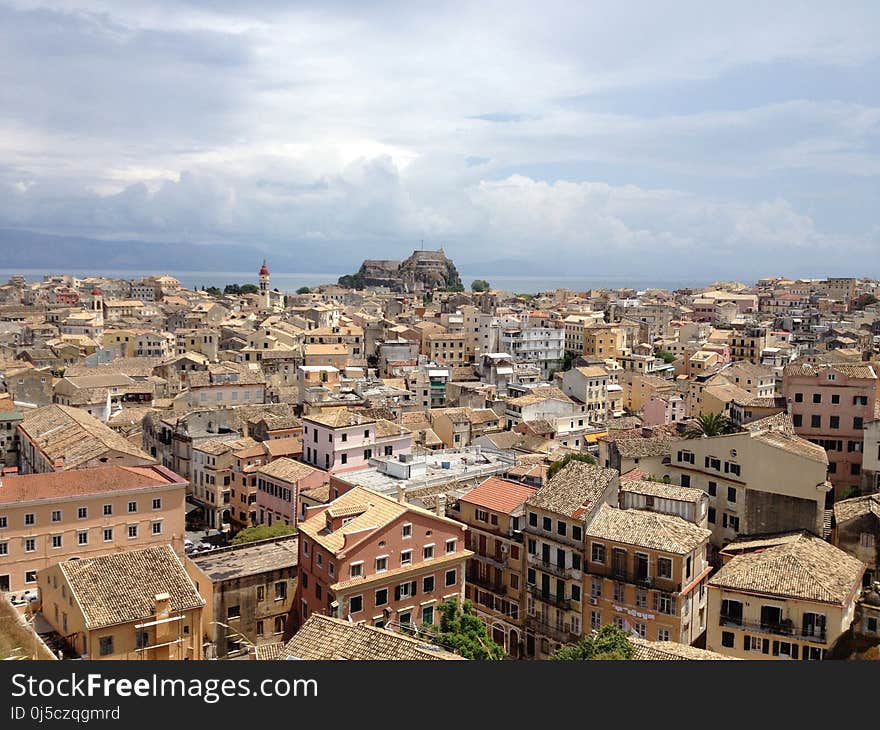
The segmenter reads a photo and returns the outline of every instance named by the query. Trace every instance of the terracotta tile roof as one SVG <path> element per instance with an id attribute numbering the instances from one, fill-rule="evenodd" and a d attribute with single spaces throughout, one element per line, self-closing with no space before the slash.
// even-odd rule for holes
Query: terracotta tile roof
<path id="1" fill-rule="evenodd" d="M 877 376 L 871 365 L 865 364 L 842 363 L 824 364 L 818 364 L 812 365 L 808 363 L 801 364 L 797 363 L 785 366 L 784 373 L 784 377 L 817 377 L 822 372 L 826 372 L 831 369 L 850 378 L 876 380 Z"/>
<path id="2" fill-rule="evenodd" d="M 636 636 L 630 636 L 629 639 L 635 650 L 632 660 L 654 660 L 665 661 L 688 660 L 739 660 L 738 658 L 725 655 L 672 641 L 649 641 Z"/>
<path id="3" fill-rule="evenodd" d="M 519 507 L 530 497 L 534 495 L 535 490 L 519 482 L 509 481 L 496 476 L 492 476 L 482 482 L 460 499 L 460 501 L 479 506 L 492 511 L 509 514 Z"/>
<path id="4" fill-rule="evenodd" d="M 845 604 L 859 585 L 865 566 L 862 562 L 815 536 L 805 533 L 794 536 L 788 535 L 786 541 L 772 546 L 741 553 L 732 558 L 708 583 L 712 586 L 722 588 L 839 605 Z M 727 547 L 737 550 L 737 542 Z"/>
<path id="5" fill-rule="evenodd" d="M 828 464 L 828 453 L 822 447 L 796 435 L 790 435 L 782 431 L 767 430 L 765 431 L 753 432 L 752 438 L 781 450 L 808 458 L 819 463 Z"/>
<path id="6" fill-rule="evenodd" d="M 572 517 L 580 517 L 595 510 L 618 475 L 616 470 L 601 467 L 584 462 L 572 461 L 557 473 L 550 481 L 527 500 L 527 505 Z"/>
<path id="7" fill-rule="evenodd" d="M 375 422 L 374 420 L 360 413 L 355 412 L 343 407 L 339 408 L 327 409 L 317 413 L 312 413 L 303 417 L 304 421 L 317 423 L 332 428 L 336 428 L 363 425 L 367 425 Z"/>
<path id="8" fill-rule="evenodd" d="M 116 451 L 141 459 L 147 464 L 156 460 L 148 454 L 137 448 L 120 435 L 81 409 L 54 404 L 39 408 L 27 414 L 18 427 L 33 440 L 51 462 L 63 458 L 65 468 L 69 469 L 99 457 L 110 451 Z"/>
<path id="9" fill-rule="evenodd" d="M 680 486 L 647 480 L 633 479 L 625 479 L 621 476 L 619 491 L 624 492 L 629 492 L 686 502 L 696 503 L 702 500 L 706 493 L 700 489 Z"/>
<path id="10" fill-rule="evenodd" d="M 402 504 L 396 500 L 362 487 L 356 486 L 330 503 L 333 508 L 340 508 L 353 505 L 367 505 L 368 509 L 360 514 L 349 523 L 331 532 L 326 530 L 326 519 L 323 513 L 311 517 L 299 523 L 300 531 L 313 539 L 334 554 L 341 552 L 346 543 L 345 534 L 361 533 L 361 539 L 366 539 L 372 532 L 389 524 L 409 511 L 416 511 L 430 515 L 435 519 L 458 525 L 454 520 L 438 516 L 428 511 L 410 504 Z"/>
<path id="11" fill-rule="evenodd" d="M 255 659 L 257 660 L 266 661 L 277 660 L 281 658 L 281 653 L 285 645 L 283 642 L 270 642 L 272 643 L 258 644 L 255 648 Z"/>
<path id="12" fill-rule="evenodd" d="M 681 437 L 674 426 L 655 426 L 647 436 L 641 427 L 623 431 L 616 431 L 598 440 L 609 443 L 614 443 L 620 455 L 626 458 L 637 458 L 655 456 L 663 456 L 671 454 L 673 442 Z"/>
<path id="13" fill-rule="evenodd" d="M 833 508 L 835 520 L 838 524 L 867 515 L 867 514 L 872 513 L 880 519 L 880 494 L 872 494 L 835 502 Z"/>
<path id="14" fill-rule="evenodd" d="M 379 438 L 384 438 L 405 435 L 411 433 L 408 429 L 404 428 L 393 422 L 384 419 L 380 419 L 375 422 L 376 436 Z"/>
<path id="15" fill-rule="evenodd" d="M 587 527 L 586 534 L 591 537 L 619 542 L 635 546 L 677 554 L 688 554 L 710 539 L 711 532 L 679 517 L 638 509 L 621 509 L 603 504 L 594 518 Z"/>
<path id="16" fill-rule="evenodd" d="M 543 402 L 550 399 L 572 402 L 570 398 L 558 388 L 554 386 L 541 386 L 533 389 L 522 396 L 508 400 L 507 403 L 516 406 L 521 407 Z"/>
<path id="17" fill-rule="evenodd" d="M 67 497 L 95 495 L 106 493 L 166 486 L 174 484 L 185 485 L 187 481 L 164 467 L 155 465 L 140 467 L 106 466 L 36 474 L 15 474 L 3 476 L 0 486 L 0 504 L 57 499 Z"/>
<path id="18" fill-rule="evenodd" d="M 265 465 L 261 466 L 257 469 L 257 474 L 284 481 L 288 483 L 294 483 L 320 471 L 304 463 L 285 457 L 281 457 L 276 459 Z"/>
<path id="19" fill-rule="evenodd" d="M 395 660 L 414 661 L 437 660 L 464 660 L 461 656 L 441 649 L 423 640 L 365 624 L 354 624 L 347 621 L 313 613 L 280 653 L 279 659 L 293 658 L 307 660 Z"/>
<path id="20" fill-rule="evenodd" d="M 179 558 L 169 544 L 140 550 L 128 551 L 97 557 L 59 563 L 60 569 L 72 591 L 74 599 L 82 610 L 87 628 L 93 629 L 150 618 L 155 615 L 155 595 L 163 593 L 171 594 L 171 612 L 179 612 L 204 606 L 205 602 L 196 589 Z"/>
<path id="21" fill-rule="evenodd" d="M 762 418 L 747 424 L 743 424 L 743 428 L 749 431 L 757 431 L 770 430 L 779 431 L 791 435 L 795 434 L 794 426 L 791 417 L 787 412 L 783 412 Z"/>
<path id="22" fill-rule="evenodd" d="M 285 455 L 302 454 L 302 442 L 300 437 L 290 436 L 292 437 L 279 438 L 261 442 L 266 453 L 274 457 Z"/>

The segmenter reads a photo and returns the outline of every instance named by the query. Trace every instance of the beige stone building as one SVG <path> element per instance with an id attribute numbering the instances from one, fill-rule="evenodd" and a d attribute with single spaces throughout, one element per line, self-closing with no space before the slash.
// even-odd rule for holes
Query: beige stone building
<path id="1" fill-rule="evenodd" d="M 205 602 L 184 569 L 180 559 L 170 546 L 165 545 L 73 561 L 68 560 L 40 572 L 38 576 L 43 617 L 62 638 L 74 655 L 89 659 L 138 660 L 198 660 L 202 658 L 203 609 Z"/>
<path id="2" fill-rule="evenodd" d="M 753 659 L 821 659 L 852 624 L 861 587 L 865 564 L 821 539 L 804 532 L 731 543 L 721 552 L 726 564 L 709 581 L 708 626 L 706 648 L 730 656 Z"/>

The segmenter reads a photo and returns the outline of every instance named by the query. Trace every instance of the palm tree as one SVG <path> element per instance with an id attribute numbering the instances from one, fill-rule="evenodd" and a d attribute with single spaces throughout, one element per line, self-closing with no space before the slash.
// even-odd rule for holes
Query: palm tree
<path id="1" fill-rule="evenodd" d="M 709 413 L 701 415 L 694 419 L 685 433 L 686 438 L 698 438 L 703 436 L 712 437 L 730 433 L 734 431 L 735 427 L 728 417 L 722 414 Z"/>

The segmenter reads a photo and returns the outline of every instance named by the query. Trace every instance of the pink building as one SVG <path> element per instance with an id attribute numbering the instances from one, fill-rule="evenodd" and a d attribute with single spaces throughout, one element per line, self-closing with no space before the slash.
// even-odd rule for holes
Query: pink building
<path id="1" fill-rule="evenodd" d="M 258 523 L 270 526 L 277 521 L 289 525 L 297 525 L 301 513 L 300 496 L 301 490 L 323 486 L 329 482 L 329 474 L 301 462 L 286 458 L 280 458 L 256 469 Z"/>
<path id="2" fill-rule="evenodd" d="M 676 423 L 685 419 L 685 400 L 680 394 L 676 393 L 670 395 L 654 396 L 643 406 L 643 425 L 650 426 L 656 426 Z"/>
<path id="3" fill-rule="evenodd" d="M 864 440 L 864 425 L 873 419 L 878 385 L 877 375 L 869 363 L 851 364 L 794 364 L 786 367 L 783 376 L 783 392 L 797 434 L 826 449 L 829 461 L 828 478 L 834 484 L 836 496 L 849 487 L 858 487 L 860 483 Z"/>
<path id="4" fill-rule="evenodd" d="M 449 518 L 360 487 L 354 487 L 330 503 L 308 508 L 306 518 L 299 526 L 298 583 L 293 625 L 298 627 L 314 613 L 395 629 L 438 622 L 437 607 L 448 598 L 464 599 L 466 561 L 473 553 L 466 548 L 466 526 Z"/>
<path id="5" fill-rule="evenodd" d="M 411 432 L 387 420 L 371 418 L 343 407 L 303 417 L 303 461 L 316 467 L 335 473 L 364 468 L 374 456 L 391 456 L 412 453 L 412 436 Z"/>

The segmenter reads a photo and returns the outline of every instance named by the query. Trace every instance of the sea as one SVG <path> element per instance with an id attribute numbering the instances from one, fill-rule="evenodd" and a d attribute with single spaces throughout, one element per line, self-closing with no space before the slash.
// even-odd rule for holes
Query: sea
<path id="1" fill-rule="evenodd" d="M 574 291 L 585 291 L 597 288 L 632 288 L 638 290 L 653 288 L 673 289 L 705 287 L 712 280 L 656 279 L 639 277 L 607 276 L 580 277 L 576 276 L 499 276 L 486 272 L 465 272 L 459 272 L 463 282 L 468 289 L 472 281 L 479 279 L 487 280 L 492 287 L 514 293 L 534 294 L 562 288 Z M 41 281 L 47 275 L 67 274 L 82 278 L 93 276 L 130 279 L 151 275 L 165 274 L 175 276 L 187 290 L 214 286 L 222 289 L 228 284 L 257 283 L 257 272 L 193 271 L 163 271 L 81 270 L 50 271 L 31 269 L 0 269 L 0 282 L 4 282 L 14 275 L 23 275 L 27 281 Z M 270 286 L 284 293 L 292 293 L 302 287 L 310 287 L 337 282 L 340 273 L 278 272 L 272 271 Z"/>

